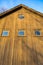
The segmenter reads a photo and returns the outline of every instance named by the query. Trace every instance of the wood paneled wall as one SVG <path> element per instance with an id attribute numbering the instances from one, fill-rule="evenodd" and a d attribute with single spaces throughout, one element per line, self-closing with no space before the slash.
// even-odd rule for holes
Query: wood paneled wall
<path id="1" fill-rule="evenodd" d="M 0 20 L 0 65 L 43 65 L 43 18 L 39 15 L 33 13 L 29 11 L 24 8 L 21 8 L 21 9 L 5 17 L 1 19 Z M 9 32 L 9 36 L 5 36 L 7 37 L 2 36 L 2 32 L 5 30 L 8 30 Z M 23 37 L 19 36 L 18 35 L 19 30 L 24 30 L 25 32 L 25 36 L 21 36 Z M 41 36 L 36 36 L 35 34 L 35 30 L 38 29 L 39 29 L 41 33 Z M 24 16 L 24 18 L 22 19 L 19 18 L 19 14 L 23 14 Z"/>

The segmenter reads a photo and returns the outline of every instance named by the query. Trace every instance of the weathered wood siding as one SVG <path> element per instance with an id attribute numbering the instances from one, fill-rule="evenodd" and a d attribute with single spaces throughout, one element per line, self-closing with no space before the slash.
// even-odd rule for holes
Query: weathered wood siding
<path id="1" fill-rule="evenodd" d="M 34 13 L 23 8 L 21 8 L 21 9 L 5 17 L 1 19 L 0 20 L 0 65 L 43 65 L 43 18 L 41 16 Z M 25 31 L 25 36 L 20 37 L 19 35 L 18 37 L 18 31 L 21 30 L 21 29 Z M 3 29 L 4 30 L 8 30 L 9 32 L 9 36 L 5 37 L 2 36 Z M 36 29 L 40 29 L 41 33 L 41 36 L 37 36 L 35 35 L 35 31 Z M 18 16 L 19 14 L 23 14 L 24 15 L 24 19 L 19 19 Z"/>

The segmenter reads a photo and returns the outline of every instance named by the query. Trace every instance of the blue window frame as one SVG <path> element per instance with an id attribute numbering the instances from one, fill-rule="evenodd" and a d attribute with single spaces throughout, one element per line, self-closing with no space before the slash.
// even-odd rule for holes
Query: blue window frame
<path id="1" fill-rule="evenodd" d="M 37 35 L 40 35 L 40 31 L 36 30 L 38 31 L 35 31 L 36 36 Z"/>
<path id="2" fill-rule="evenodd" d="M 19 37 L 20 36 L 24 36 L 24 32 L 25 31 L 21 30 L 19 31 L 18 32 Z"/>
<path id="3" fill-rule="evenodd" d="M 2 36 L 8 36 L 9 35 L 9 31 L 3 31 L 2 34 Z"/>

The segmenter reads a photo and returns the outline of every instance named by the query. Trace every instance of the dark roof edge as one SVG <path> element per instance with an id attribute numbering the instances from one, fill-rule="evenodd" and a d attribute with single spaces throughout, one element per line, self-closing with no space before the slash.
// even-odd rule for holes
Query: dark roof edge
<path id="1" fill-rule="evenodd" d="M 30 10 L 30 11 L 43 17 L 43 13 L 41 13 L 31 8 L 29 8 L 29 7 L 22 4 L 21 4 L 13 8 L 11 8 L 11 9 L 4 12 L 0 14 L 0 18 L 6 14 L 7 14 L 13 11 L 14 10 L 18 9 L 19 8 L 23 7 L 28 10 Z"/>

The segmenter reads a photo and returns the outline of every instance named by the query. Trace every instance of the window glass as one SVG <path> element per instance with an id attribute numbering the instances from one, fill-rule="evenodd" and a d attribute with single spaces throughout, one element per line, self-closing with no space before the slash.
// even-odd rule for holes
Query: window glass
<path id="1" fill-rule="evenodd" d="M 21 19 L 25 18 L 24 17 L 24 15 L 20 14 L 19 17 Z"/>
<path id="2" fill-rule="evenodd" d="M 2 34 L 2 36 L 8 36 L 9 35 L 9 31 L 3 31 Z"/>
<path id="3" fill-rule="evenodd" d="M 18 32 L 19 37 L 20 36 L 24 36 L 24 32 L 25 31 L 21 30 L 19 31 Z"/>
<path id="4" fill-rule="evenodd" d="M 40 31 L 36 30 L 38 31 L 35 31 L 36 36 L 37 35 L 40 35 Z"/>

